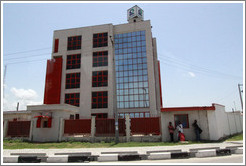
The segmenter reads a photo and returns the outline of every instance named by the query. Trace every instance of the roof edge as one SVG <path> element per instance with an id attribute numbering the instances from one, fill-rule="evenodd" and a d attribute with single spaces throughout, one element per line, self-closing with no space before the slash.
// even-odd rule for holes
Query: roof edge
<path id="1" fill-rule="evenodd" d="M 215 110 L 215 108 L 214 104 L 211 106 L 202 106 L 186 107 L 173 107 L 161 108 L 161 112 L 165 112 L 178 111 L 192 111 L 205 110 L 203 111 L 208 110 Z"/>

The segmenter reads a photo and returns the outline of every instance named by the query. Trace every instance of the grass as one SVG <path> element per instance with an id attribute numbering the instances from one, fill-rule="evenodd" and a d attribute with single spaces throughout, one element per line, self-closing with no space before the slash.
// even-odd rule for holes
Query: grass
<path id="1" fill-rule="evenodd" d="M 243 140 L 243 134 L 239 134 L 234 136 L 233 136 L 227 139 L 226 141 L 238 141 Z"/>
<path id="2" fill-rule="evenodd" d="M 133 142 L 121 143 L 115 144 L 115 142 L 105 143 L 107 142 L 92 143 L 88 142 L 84 142 L 72 141 L 68 142 L 50 143 L 38 143 L 26 142 L 18 140 L 4 140 L 3 143 L 3 149 L 51 149 L 70 148 L 102 148 L 125 147 L 135 147 L 154 146 L 174 146 L 188 144 L 193 144 L 197 142 L 187 141 L 186 143 L 182 143 L 176 142 L 177 143 L 161 142 Z"/>
<path id="3" fill-rule="evenodd" d="M 5 139 L 3 142 L 3 149 L 51 149 L 70 148 L 104 148 L 123 147 L 136 147 L 155 146 L 174 146 L 191 144 L 206 143 L 210 143 L 213 141 L 199 142 L 187 141 L 184 143 L 177 142 L 173 143 L 167 142 L 132 142 L 120 143 L 116 144 L 113 142 L 108 143 L 106 142 L 93 143 L 87 142 L 83 142 L 75 141 L 71 140 L 67 142 L 51 143 L 36 143 L 23 141 L 18 139 L 10 140 Z M 243 134 L 239 134 L 231 137 L 225 140 L 226 141 L 234 141 L 243 140 Z"/>

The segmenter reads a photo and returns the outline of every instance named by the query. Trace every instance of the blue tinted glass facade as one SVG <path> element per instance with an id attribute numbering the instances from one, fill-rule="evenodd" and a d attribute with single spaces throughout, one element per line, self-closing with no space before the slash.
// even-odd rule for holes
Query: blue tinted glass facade
<path id="1" fill-rule="evenodd" d="M 145 31 L 136 31 L 138 32 L 133 32 L 121 34 L 117 34 L 114 36 L 115 42 L 115 60 L 116 74 L 117 104 L 117 108 L 140 108 L 149 107 L 149 95 L 148 78 L 147 65 L 146 46 Z"/>

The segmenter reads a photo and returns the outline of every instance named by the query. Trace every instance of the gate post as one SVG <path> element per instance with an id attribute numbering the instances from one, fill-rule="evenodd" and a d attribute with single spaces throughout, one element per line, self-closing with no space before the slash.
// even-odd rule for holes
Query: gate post
<path id="1" fill-rule="evenodd" d="M 61 118 L 60 119 L 59 126 L 60 124 L 59 130 L 60 128 L 59 132 L 59 136 L 58 141 L 61 142 L 62 141 L 62 137 L 64 133 L 64 120 L 65 119 Z"/>
<path id="2" fill-rule="evenodd" d="M 9 120 L 4 120 L 4 125 L 3 138 L 7 137 L 8 128 L 8 124 Z"/>
<path id="3" fill-rule="evenodd" d="M 29 137 L 29 141 L 32 141 L 33 135 L 33 130 L 34 120 L 32 118 L 30 121 L 30 126 Z"/>
<path id="4" fill-rule="evenodd" d="M 91 119 L 91 134 L 92 142 L 94 142 L 95 136 L 95 132 L 96 128 L 95 124 L 96 126 L 95 117 L 96 116 L 92 116 Z"/>
<path id="5" fill-rule="evenodd" d="M 126 141 L 129 142 L 130 142 L 130 135 L 131 131 L 130 126 L 131 125 L 130 122 L 129 114 L 127 114 L 126 116 L 125 114 L 125 118 L 126 130 Z"/>

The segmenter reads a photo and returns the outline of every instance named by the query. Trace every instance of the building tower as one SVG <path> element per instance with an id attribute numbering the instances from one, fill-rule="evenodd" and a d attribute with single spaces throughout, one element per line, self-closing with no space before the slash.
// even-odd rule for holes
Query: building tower
<path id="1" fill-rule="evenodd" d="M 79 114 L 73 115 L 77 118 L 88 117 L 95 115 L 99 118 L 110 118 L 114 117 L 116 108 L 119 116 L 123 118 L 126 114 L 130 114 L 130 117 L 148 117 L 152 115 L 159 115 L 161 104 L 162 106 L 159 62 L 157 58 L 156 39 L 152 37 L 150 20 L 143 21 L 144 12 L 140 7 L 135 6 L 127 10 L 127 17 L 128 23 L 117 25 L 107 24 L 54 31 L 52 59 L 47 61 L 47 66 L 44 101 L 44 104 L 70 104 L 79 107 Z"/>

